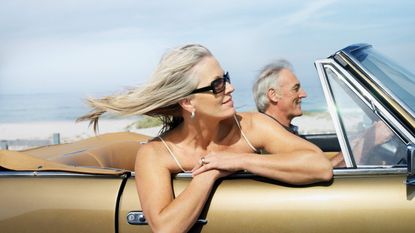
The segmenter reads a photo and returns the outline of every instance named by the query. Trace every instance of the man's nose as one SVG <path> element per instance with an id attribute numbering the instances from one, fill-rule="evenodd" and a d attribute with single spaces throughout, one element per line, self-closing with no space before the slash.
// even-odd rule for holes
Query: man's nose
<path id="1" fill-rule="evenodd" d="M 299 95 L 300 98 L 306 98 L 307 96 L 307 95 L 306 91 L 302 88 L 300 88 Z"/>

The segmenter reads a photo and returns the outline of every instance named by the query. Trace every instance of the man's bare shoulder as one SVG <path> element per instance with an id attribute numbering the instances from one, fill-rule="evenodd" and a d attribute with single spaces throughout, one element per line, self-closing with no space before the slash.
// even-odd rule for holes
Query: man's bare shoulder
<path id="1" fill-rule="evenodd" d="M 241 112 L 236 115 L 239 116 L 241 122 L 243 121 L 250 122 L 259 120 L 261 121 L 267 118 L 268 117 L 264 116 L 265 115 L 259 112 Z"/>
<path id="2" fill-rule="evenodd" d="M 263 126 L 267 127 L 270 125 L 272 125 L 274 127 L 276 125 L 274 121 L 264 114 L 259 112 L 240 112 L 242 113 L 237 113 L 239 114 L 241 123 L 244 123 L 249 125 L 253 127 L 258 126 L 262 127 Z"/>
<path id="3" fill-rule="evenodd" d="M 241 126 L 244 132 L 250 135 L 254 135 L 252 137 L 259 139 L 257 140 L 262 140 L 261 138 L 265 137 L 269 137 L 271 136 L 276 132 L 280 132 L 283 130 L 282 127 L 270 118 L 265 115 L 265 114 L 257 112 L 244 112 L 239 114 L 238 113 L 241 125 Z"/>

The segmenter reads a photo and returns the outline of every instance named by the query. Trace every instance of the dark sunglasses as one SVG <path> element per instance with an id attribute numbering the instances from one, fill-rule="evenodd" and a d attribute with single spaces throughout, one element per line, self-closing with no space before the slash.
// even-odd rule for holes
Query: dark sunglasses
<path id="1" fill-rule="evenodd" d="M 192 94 L 199 93 L 208 91 L 212 91 L 215 95 L 224 91 L 226 87 L 226 82 L 231 83 L 230 78 L 228 72 L 226 72 L 223 76 L 223 77 L 213 80 L 209 86 L 204 87 L 196 89 L 190 93 Z"/>

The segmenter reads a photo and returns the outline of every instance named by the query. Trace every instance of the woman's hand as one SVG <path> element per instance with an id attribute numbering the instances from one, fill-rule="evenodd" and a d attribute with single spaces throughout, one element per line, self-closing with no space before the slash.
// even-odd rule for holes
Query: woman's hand
<path id="1" fill-rule="evenodd" d="M 211 153 L 201 158 L 199 163 L 192 169 L 192 176 L 196 176 L 202 173 L 209 172 L 216 176 L 216 179 L 227 176 L 242 169 L 239 165 L 238 161 L 241 159 L 241 154 L 231 153 L 224 153 Z"/>

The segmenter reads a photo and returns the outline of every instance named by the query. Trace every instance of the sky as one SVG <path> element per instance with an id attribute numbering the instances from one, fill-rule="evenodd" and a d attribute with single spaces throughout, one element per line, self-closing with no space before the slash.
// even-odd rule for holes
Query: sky
<path id="1" fill-rule="evenodd" d="M 170 1 L 112 0 L 24 0 L 1 0 L 0 5 L 0 94 L 57 93 L 115 91 L 146 82 L 160 59 L 161 55 L 169 49 L 189 43 L 200 43 L 209 48 L 225 70 L 229 71 L 234 87 L 250 89 L 256 74 L 266 64 L 276 59 L 285 58 L 291 62 L 297 75 L 305 86 L 311 89 L 319 84 L 313 62 L 317 59 L 327 57 L 342 48 L 354 43 L 369 43 L 382 52 L 413 72 L 415 68 L 415 1 L 409 0 L 384 1 L 380 0 L 354 1 L 318 0 L 314 1 L 296 0 L 287 1 L 267 0 L 250 1 L 246 0 L 211 0 L 207 1 L 175 0 Z"/>

